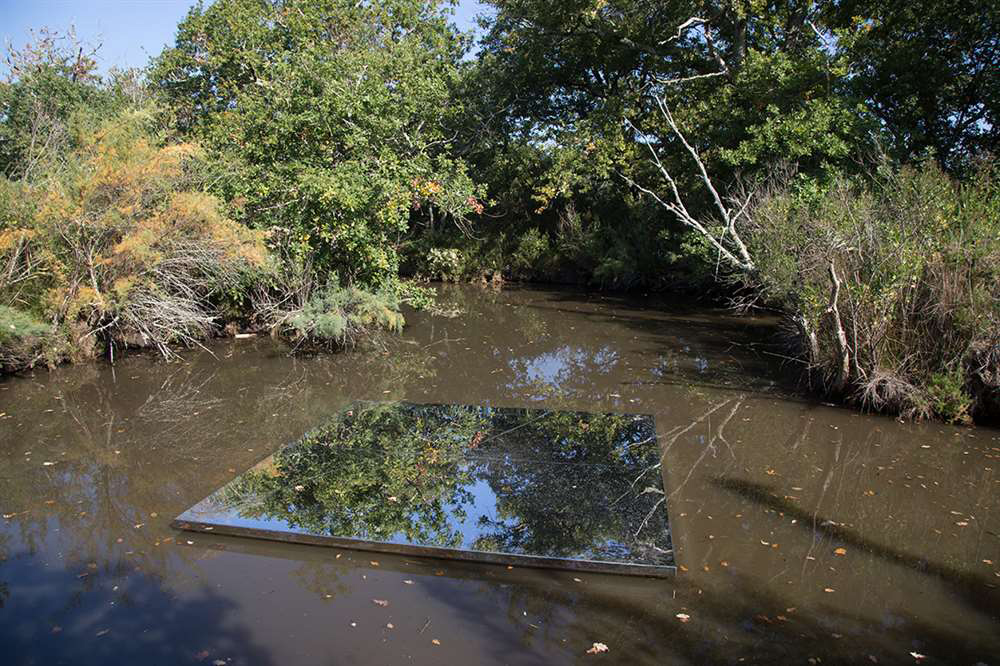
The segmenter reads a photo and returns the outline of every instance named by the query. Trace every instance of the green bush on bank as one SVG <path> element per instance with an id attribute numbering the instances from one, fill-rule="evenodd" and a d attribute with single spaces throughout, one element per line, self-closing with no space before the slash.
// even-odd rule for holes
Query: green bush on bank
<path id="1" fill-rule="evenodd" d="M 781 306 L 794 320 L 800 355 L 808 363 L 813 381 L 824 392 L 867 407 L 918 418 L 934 416 L 953 422 L 966 422 L 974 415 L 997 415 L 1000 404 L 1000 191 L 995 164 L 983 163 L 970 178 L 958 182 L 932 162 L 897 170 L 884 167 L 867 179 L 839 177 L 823 188 L 812 184 L 774 188 L 758 202 L 749 241 L 759 272 L 755 277 L 767 298 Z"/>
<path id="2" fill-rule="evenodd" d="M 388 292 L 374 293 L 354 287 L 341 287 L 333 283 L 308 300 L 301 309 L 289 314 L 284 323 L 284 329 L 296 342 L 322 346 L 336 346 L 353 345 L 362 340 L 370 340 L 380 331 L 401 332 L 406 320 L 399 311 L 399 302 L 396 296 Z"/>
<path id="3" fill-rule="evenodd" d="M 30 314 L 6 305 L 0 305 L 0 371 L 30 367 L 44 358 L 47 352 L 53 347 L 52 342 L 55 336 L 51 326 L 37 320 Z"/>

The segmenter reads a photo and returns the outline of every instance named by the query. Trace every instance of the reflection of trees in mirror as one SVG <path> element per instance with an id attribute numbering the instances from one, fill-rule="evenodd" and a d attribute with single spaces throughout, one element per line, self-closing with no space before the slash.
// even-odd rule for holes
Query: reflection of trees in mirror
<path id="1" fill-rule="evenodd" d="M 496 410 L 492 425 L 499 433 L 489 447 L 505 454 L 479 463 L 477 475 L 488 482 L 497 497 L 497 520 L 481 519 L 481 527 L 490 531 L 476 540 L 475 550 L 539 553 L 557 557 L 591 557 L 616 552 L 621 559 L 661 560 L 668 552 L 665 545 L 669 540 L 664 512 L 651 515 L 663 493 L 659 484 L 643 477 L 648 464 L 659 459 L 652 419 L 621 414 L 588 414 L 531 410 Z M 648 495 L 653 501 L 637 503 L 646 510 L 635 511 L 625 505 Z M 514 458 L 552 461 L 534 465 L 519 464 Z M 632 536 L 627 545 L 622 543 L 623 536 Z"/>
<path id="2" fill-rule="evenodd" d="M 652 419 L 642 416 L 460 406 L 434 406 L 391 403 L 355 405 L 226 486 L 217 498 L 224 510 L 236 510 L 242 518 L 283 521 L 289 528 L 317 534 L 495 552 L 672 564 L 662 487 L 656 466 L 659 456 Z"/>
<path id="3" fill-rule="evenodd" d="M 293 445 L 274 455 L 265 469 L 252 470 L 225 488 L 224 503 L 239 506 L 243 516 L 280 518 L 292 526 L 320 534 L 349 535 L 386 542 L 401 534 L 406 540 L 445 547 L 458 547 L 463 537 L 448 524 L 448 505 L 459 508 L 473 500 L 465 487 L 472 481 L 467 470 L 460 469 L 461 454 L 485 423 L 482 411 L 458 407 L 438 407 L 431 409 L 405 404 L 374 404 L 343 412 Z"/>

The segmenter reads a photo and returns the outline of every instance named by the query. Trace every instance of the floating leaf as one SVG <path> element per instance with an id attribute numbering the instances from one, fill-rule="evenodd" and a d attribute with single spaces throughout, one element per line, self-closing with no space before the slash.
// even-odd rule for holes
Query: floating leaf
<path id="1" fill-rule="evenodd" d="M 834 549 L 834 551 L 835 555 L 840 556 L 845 556 L 847 552 L 845 548 L 841 547 Z"/>
<path id="2" fill-rule="evenodd" d="M 607 652 L 609 649 L 607 645 L 599 642 L 592 643 L 592 647 L 587 650 L 587 654 L 596 654 L 600 653 Z"/>
<path id="3" fill-rule="evenodd" d="M 685 623 L 689 622 L 690 618 L 691 617 L 687 614 L 683 613 L 678 613 L 675 617 L 683 623 Z"/>

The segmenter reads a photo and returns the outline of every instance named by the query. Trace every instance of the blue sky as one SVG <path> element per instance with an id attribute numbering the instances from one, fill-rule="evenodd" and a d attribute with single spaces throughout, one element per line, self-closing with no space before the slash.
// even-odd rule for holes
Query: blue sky
<path id="1" fill-rule="evenodd" d="M 150 56 L 158 54 L 166 44 L 173 42 L 176 26 L 196 0 L 0 0 L 0 40 L 5 48 L 8 43 L 20 47 L 30 40 L 30 30 L 45 27 L 55 30 L 64 30 L 71 25 L 75 26 L 78 37 L 89 44 L 101 44 L 99 63 L 102 71 L 112 67 L 136 67 L 145 65 Z M 483 6 L 475 0 L 461 0 L 455 12 L 455 19 L 460 28 L 467 30 L 473 28 L 475 15 L 483 10 Z M 0 64 L 0 71 L 6 69 Z"/>

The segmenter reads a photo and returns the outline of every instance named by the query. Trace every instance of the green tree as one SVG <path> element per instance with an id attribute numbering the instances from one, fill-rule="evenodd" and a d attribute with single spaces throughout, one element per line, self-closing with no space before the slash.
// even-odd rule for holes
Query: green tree
<path id="1" fill-rule="evenodd" d="M 0 174 L 15 179 L 28 179 L 45 169 L 71 139 L 67 124 L 72 114 L 83 108 L 95 109 L 108 106 L 114 98 L 96 74 L 96 50 L 79 42 L 71 29 L 65 33 L 42 30 L 22 49 L 9 48 L 6 59 L 9 68 L 7 81 L 0 82 Z"/>
<path id="2" fill-rule="evenodd" d="M 281 244 L 295 261 L 310 262 L 322 280 L 336 272 L 345 282 L 381 287 L 393 281 L 398 273 L 397 243 L 413 215 L 461 216 L 478 206 L 475 188 L 462 161 L 452 156 L 448 119 L 458 111 L 453 93 L 468 42 L 448 21 L 448 14 L 437 0 L 396 0 L 364 4 L 347 0 L 221 0 L 206 7 L 199 3 L 179 26 L 176 45 L 156 58 L 150 77 L 174 110 L 181 130 L 200 138 L 218 161 L 218 189 L 231 204 L 236 216 L 249 225 L 269 230 L 273 243 Z"/>
<path id="3" fill-rule="evenodd" d="M 838 41 L 850 61 L 852 91 L 865 102 L 878 119 L 887 138 L 887 148 L 897 159 L 908 160 L 921 157 L 930 149 L 943 164 L 956 170 L 969 165 L 971 156 L 983 152 L 996 153 L 1000 147 L 1000 2 L 996 0 L 953 0 L 926 2 L 895 0 L 841 0 L 831 4 L 832 23 L 839 26 Z"/>

